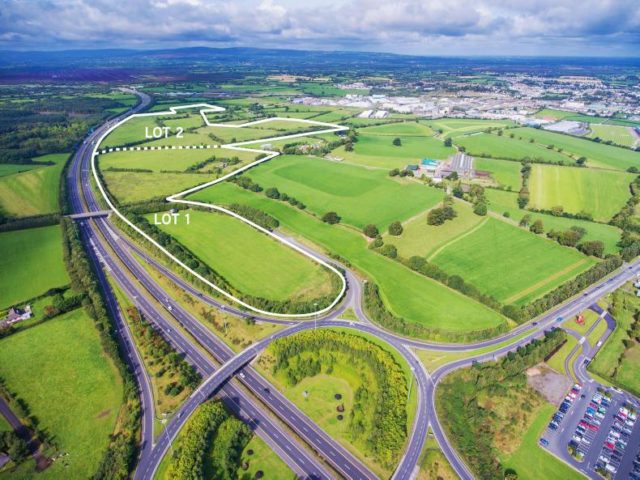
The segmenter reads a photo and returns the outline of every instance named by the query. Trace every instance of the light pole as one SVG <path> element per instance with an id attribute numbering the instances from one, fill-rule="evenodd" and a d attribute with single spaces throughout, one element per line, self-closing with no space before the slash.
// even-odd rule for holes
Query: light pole
<path id="1" fill-rule="evenodd" d="M 167 417 L 167 412 L 162 412 L 161 414 L 163 418 L 156 417 L 161 423 L 164 427 L 165 425 L 164 431 L 170 446 L 171 454 L 173 457 L 174 453 L 171 437 L 169 435 L 167 429 L 167 425 L 166 427 L 167 422 L 166 415 Z"/>

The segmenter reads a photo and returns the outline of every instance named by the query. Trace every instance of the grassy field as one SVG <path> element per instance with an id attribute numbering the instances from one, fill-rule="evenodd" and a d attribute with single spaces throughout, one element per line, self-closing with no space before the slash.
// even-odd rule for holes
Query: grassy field
<path id="1" fill-rule="evenodd" d="M 433 130 L 423 123 L 415 122 L 400 122 L 396 123 L 393 123 L 382 125 L 366 127 L 359 130 L 360 135 L 402 136 L 431 136 L 434 134 Z"/>
<path id="2" fill-rule="evenodd" d="M 517 191 L 519 190 L 522 182 L 520 171 L 522 167 L 522 163 L 495 159 L 475 158 L 475 168 L 478 170 L 491 172 L 491 176 L 497 183 L 506 187 L 511 187 L 512 190 Z"/>
<path id="3" fill-rule="evenodd" d="M 51 288 L 64 286 L 70 282 L 62 260 L 62 234 L 59 225 L 0 233 L 0 250 L 3 254 L 0 258 L 0 307 L 6 307 L 22 300 L 27 300 L 33 297 L 44 293 Z"/>
<path id="4" fill-rule="evenodd" d="M 36 475 L 30 462 L 26 462 L 17 473 L 0 475 L 0 478 L 23 479 L 85 479 L 94 472 L 109 443 L 109 436 L 114 430 L 123 392 L 121 381 L 115 368 L 104 355 L 97 331 L 91 319 L 86 316 L 83 310 L 76 310 L 60 317 L 48 321 L 32 329 L 17 333 L 3 340 L 0 352 L 0 375 L 5 379 L 7 386 L 26 402 L 32 412 L 39 420 L 41 429 L 51 435 L 59 450 L 68 454 L 45 471 Z"/>
<path id="5" fill-rule="evenodd" d="M 24 164 L 0 164 L 0 177 L 2 177 L 32 170 L 36 168 L 42 168 L 42 165 Z"/>
<path id="6" fill-rule="evenodd" d="M 539 129 L 522 127 L 511 130 L 516 136 L 521 136 L 526 139 L 534 139 L 535 142 L 545 145 L 553 145 L 573 154 L 578 157 L 583 156 L 587 158 L 587 165 L 591 167 L 598 167 L 625 170 L 632 166 L 640 167 L 640 152 L 636 152 L 626 149 L 594 142 L 577 137 L 547 131 Z"/>
<path id="7" fill-rule="evenodd" d="M 630 126 L 638 124 L 632 121 L 618 118 L 603 117 L 579 114 L 580 113 L 554 109 L 543 109 L 535 114 L 535 118 L 544 118 L 552 120 L 563 120 L 563 119 L 581 122 L 592 123 L 616 125 L 623 125 Z"/>
<path id="8" fill-rule="evenodd" d="M 538 297 L 591 266 L 595 262 L 575 250 L 569 249 L 496 219 L 490 217 L 482 226 L 471 233 L 453 240 L 431 260 L 450 274 L 457 274 L 484 292 L 503 302 L 521 304 Z"/>
<path id="9" fill-rule="evenodd" d="M 99 157 L 99 169 L 106 170 L 110 168 L 131 169 L 140 169 L 151 170 L 155 172 L 159 172 L 163 170 L 183 171 L 191 166 L 215 156 L 222 157 L 219 150 L 210 150 L 157 150 L 116 152 L 104 154 Z M 212 168 L 216 164 L 210 164 L 207 168 Z"/>
<path id="10" fill-rule="evenodd" d="M 473 133 L 480 132 L 490 127 L 496 128 L 510 126 L 513 122 L 506 120 L 502 120 L 498 121 L 490 120 L 460 119 L 444 118 L 428 122 L 428 124 L 432 129 L 437 131 L 441 130 L 443 131 L 442 135 L 445 137 L 455 137 L 463 135 L 468 135 Z"/>
<path id="11" fill-rule="evenodd" d="M 403 233 L 399 236 L 393 236 L 385 233 L 383 237 L 385 242 L 389 242 L 396 246 L 400 255 L 406 258 L 416 255 L 428 257 L 441 247 L 453 239 L 473 229 L 485 219 L 473 213 L 472 209 L 467 203 L 457 202 L 453 206 L 458 215 L 453 219 L 439 226 L 429 225 L 427 221 L 428 212 L 421 213 L 403 224 Z"/>
<path id="12" fill-rule="evenodd" d="M 567 230 L 574 226 L 578 226 L 584 228 L 587 232 L 583 238 L 584 241 L 591 240 L 599 240 L 603 242 L 605 246 L 605 253 L 614 253 L 618 251 L 617 243 L 620 239 L 621 234 L 621 230 L 616 227 L 601 223 L 597 223 L 584 220 L 579 220 L 555 216 L 549 214 L 535 213 L 517 208 L 517 193 L 490 189 L 484 191 L 489 201 L 489 209 L 501 215 L 505 213 L 509 213 L 509 218 L 517 224 L 525 215 L 529 214 L 533 222 L 537 220 L 542 221 L 546 230 L 554 229 L 557 230 Z"/>
<path id="13" fill-rule="evenodd" d="M 468 136 L 459 136 L 454 138 L 454 142 L 458 145 L 464 147 L 469 154 L 481 157 L 490 157 L 521 160 L 527 157 L 532 159 L 536 159 L 547 162 L 562 162 L 571 163 L 574 161 L 565 154 L 549 149 L 542 145 L 518 139 L 517 137 L 512 139 L 507 134 L 500 136 L 495 134 L 480 133 Z"/>
<path id="14" fill-rule="evenodd" d="M 380 286 L 384 302 L 393 313 L 406 319 L 430 327 L 437 327 L 454 332 L 465 332 L 492 328 L 505 323 L 505 318 L 484 306 L 430 279 L 414 273 L 396 262 L 368 249 L 366 242 L 362 235 L 344 227 L 327 225 L 308 214 L 285 204 L 242 189 L 235 185 L 224 183 L 192 195 L 196 199 L 221 204 L 239 203 L 249 205 L 267 212 L 279 219 L 282 226 L 288 231 L 347 259 L 358 269 L 367 275 Z"/>
<path id="15" fill-rule="evenodd" d="M 433 436 L 431 429 L 426 440 L 424 449 L 420 463 L 420 470 L 416 480 L 456 480 L 459 478 L 444 455 L 437 441 Z"/>
<path id="16" fill-rule="evenodd" d="M 540 436 L 543 432 L 549 419 L 553 414 L 555 406 L 551 404 L 544 404 L 538 411 L 533 422 L 525 432 L 521 443 L 516 451 L 502 459 L 503 466 L 507 469 L 512 469 L 516 471 L 520 480 L 535 480 L 541 478 L 548 480 L 574 480 L 583 479 L 582 475 L 557 458 L 540 447 L 538 443 Z"/>
<path id="17" fill-rule="evenodd" d="M 630 147 L 634 147 L 640 138 L 635 134 L 633 132 L 631 128 L 626 126 L 622 126 L 599 124 L 592 124 L 589 126 L 590 132 L 587 136 L 591 138 L 595 138 L 597 137 L 605 141 L 611 141 L 616 144 Z"/>
<path id="18" fill-rule="evenodd" d="M 121 204 L 134 203 L 160 197 L 163 198 L 194 186 L 213 180 L 213 177 L 196 173 L 192 174 L 182 173 L 147 173 L 129 172 L 103 171 L 102 176 L 108 189 Z"/>
<path id="19" fill-rule="evenodd" d="M 287 465 L 260 437 L 254 435 L 243 451 L 241 456 L 240 465 L 248 463 L 248 469 L 246 470 L 239 468 L 237 474 L 238 480 L 247 480 L 256 478 L 256 472 L 261 471 L 266 475 L 262 478 L 269 479 L 295 480 L 296 476 Z"/>
<path id="20" fill-rule="evenodd" d="M 380 229 L 385 229 L 393 221 L 406 219 L 436 205 L 443 197 L 443 191 L 414 182 L 391 178 L 384 171 L 367 169 L 312 157 L 290 156 L 282 156 L 274 159 L 250 171 L 248 176 L 265 188 L 276 187 L 282 192 L 294 197 L 306 204 L 308 209 L 320 216 L 329 211 L 336 211 L 344 221 L 360 229 L 370 223 L 376 224 Z"/>
<path id="21" fill-rule="evenodd" d="M 320 266 L 288 247 L 234 218 L 224 214 L 195 211 L 190 211 L 191 219 L 190 224 L 162 225 L 161 229 L 175 237 L 178 241 L 226 279 L 233 286 L 244 294 L 282 301 L 290 299 L 307 300 L 331 293 L 331 280 L 328 273 Z"/>
<path id="22" fill-rule="evenodd" d="M 606 222 L 623 207 L 630 195 L 629 186 L 636 175 L 618 172 L 598 170 L 583 168 L 574 168 L 544 165 L 533 165 L 529 184 L 530 196 L 530 207 L 548 210 L 556 206 L 562 206 L 566 212 L 573 213 L 586 212 L 592 214 L 594 219 Z"/>
<path id="23" fill-rule="evenodd" d="M 565 361 L 571 353 L 578 342 L 575 337 L 568 335 L 566 343 L 556 352 L 548 359 L 546 363 L 553 369 L 557 372 L 561 374 L 565 375 L 571 378 L 574 376 L 572 371 L 566 371 L 565 366 Z M 571 364 L 570 367 L 571 370 Z"/>
<path id="24" fill-rule="evenodd" d="M 408 164 L 417 164 L 423 158 L 445 159 L 456 152 L 454 148 L 444 146 L 443 141 L 434 137 L 399 136 L 402 144 L 398 146 L 393 145 L 393 136 L 375 134 L 371 135 L 361 134 L 354 146 L 354 151 L 348 153 L 342 146 L 333 151 L 331 155 L 343 158 L 350 163 L 367 166 L 387 169 L 398 168 L 403 168 Z"/>
<path id="25" fill-rule="evenodd" d="M 0 209 L 13 216 L 22 217 L 57 212 L 59 208 L 58 202 L 60 179 L 61 173 L 68 156 L 67 154 L 50 154 L 33 159 L 41 162 L 50 161 L 56 165 L 38 167 L 28 171 L 4 176 L 0 175 Z"/>

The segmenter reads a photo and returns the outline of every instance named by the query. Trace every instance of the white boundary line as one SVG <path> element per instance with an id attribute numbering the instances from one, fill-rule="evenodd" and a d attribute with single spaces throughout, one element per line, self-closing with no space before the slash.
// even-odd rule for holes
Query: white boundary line
<path id="1" fill-rule="evenodd" d="M 113 125 L 102 134 L 93 149 L 91 160 L 91 167 L 95 181 L 105 201 L 117 216 L 155 246 L 172 260 L 207 285 L 234 302 L 256 313 L 272 316 L 289 318 L 296 317 L 311 317 L 325 313 L 335 307 L 345 293 L 347 286 L 344 276 L 334 267 L 322 259 L 317 257 L 242 216 L 221 206 L 183 199 L 182 197 L 224 181 L 259 164 L 270 160 L 279 155 L 279 152 L 268 151 L 242 147 L 245 145 L 300 137 L 348 130 L 348 127 L 305 119 L 295 119 L 284 117 L 275 117 L 234 125 L 227 124 L 211 123 L 205 113 L 226 111 L 223 107 L 203 103 L 172 107 L 167 111 L 133 114 Z M 169 196 L 165 199 L 169 202 L 193 205 L 212 209 L 230 215 L 286 245 L 332 271 L 341 279 L 342 285 L 341 291 L 331 304 L 325 308 L 314 312 L 301 314 L 288 314 L 268 312 L 255 307 L 237 298 L 216 285 L 186 265 L 123 215 L 110 200 L 100 180 L 96 166 L 96 159 L 98 155 L 98 149 L 103 140 L 114 130 L 133 118 L 177 114 L 178 110 L 200 108 L 200 113 L 207 126 L 226 128 L 241 128 L 277 120 L 282 120 L 328 127 L 322 130 L 233 143 L 218 146 L 225 149 L 250 152 L 267 156 L 244 166 L 217 179 Z"/>

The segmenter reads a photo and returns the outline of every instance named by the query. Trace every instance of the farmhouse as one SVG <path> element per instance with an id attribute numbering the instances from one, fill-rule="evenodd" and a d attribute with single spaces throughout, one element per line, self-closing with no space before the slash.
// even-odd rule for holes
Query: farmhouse
<path id="1" fill-rule="evenodd" d="M 32 314 L 30 305 L 27 305 L 24 310 L 19 308 L 13 307 L 10 309 L 4 320 L 5 324 L 10 324 L 14 323 L 31 318 Z"/>
<path id="2" fill-rule="evenodd" d="M 466 153 L 459 152 L 452 156 L 446 161 L 440 161 L 427 158 L 422 159 L 418 165 L 409 165 L 405 168 L 417 177 L 425 176 L 434 180 L 439 181 L 455 173 L 461 178 L 470 180 L 475 177 L 474 162 L 474 158 Z"/>

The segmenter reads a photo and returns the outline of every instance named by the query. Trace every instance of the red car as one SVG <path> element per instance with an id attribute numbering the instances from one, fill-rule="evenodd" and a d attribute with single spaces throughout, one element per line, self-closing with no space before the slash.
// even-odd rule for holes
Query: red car
<path id="1" fill-rule="evenodd" d="M 593 424 L 591 424 L 587 423 L 587 428 L 588 428 L 592 431 L 598 431 L 599 427 Z"/>
<path id="2" fill-rule="evenodd" d="M 610 443 L 611 442 L 607 442 L 603 445 L 608 449 L 611 450 L 614 450 L 615 447 L 614 444 Z"/>

